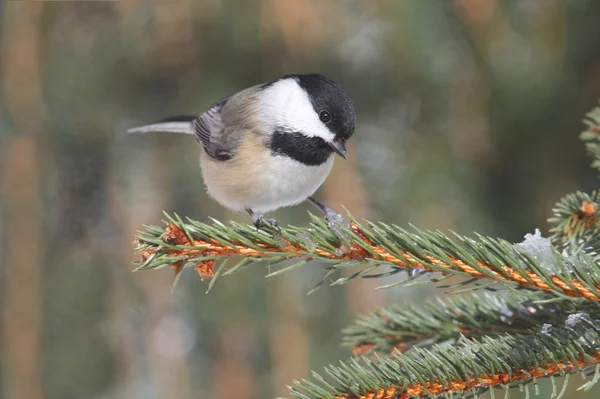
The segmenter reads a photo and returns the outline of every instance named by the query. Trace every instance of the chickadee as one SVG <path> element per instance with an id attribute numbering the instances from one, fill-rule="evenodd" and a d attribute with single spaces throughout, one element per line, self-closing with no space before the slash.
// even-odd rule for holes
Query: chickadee
<path id="1" fill-rule="evenodd" d="M 317 73 L 285 75 L 273 81 L 248 88 L 221 100 L 199 116 L 181 116 L 169 118 L 147 125 L 127 130 L 131 133 L 166 132 L 194 134 L 203 149 L 200 156 L 201 171 L 208 193 L 216 200 L 229 209 L 249 212 L 257 229 L 265 222 L 278 229 L 276 220 L 263 218 L 263 214 L 281 207 L 296 205 L 304 201 L 308 201 L 319 208 L 331 224 L 339 215 L 312 197 L 331 171 L 336 153 L 344 159 L 348 156 L 345 143 L 353 134 L 355 125 L 355 111 L 353 102 L 348 95 L 337 83 Z"/>

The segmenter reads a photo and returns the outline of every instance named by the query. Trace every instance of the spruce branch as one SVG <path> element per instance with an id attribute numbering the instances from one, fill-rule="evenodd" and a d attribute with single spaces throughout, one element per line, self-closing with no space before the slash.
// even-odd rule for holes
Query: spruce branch
<path id="1" fill-rule="evenodd" d="M 591 166 L 599 170 L 600 170 L 600 106 L 597 106 L 585 116 L 584 122 L 587 127 L 580 135 L 580 139 L 585 142 L 586 148 L 588 152 L 594 159 Z"/>
<path id="2" fill-rule="evenodd" d="M 380 222 L 367 222 L 367 229 L 350 215 L 350 228 L 341 227 L 335 235 L 323 220 L 315 217 L 309 228 L 293 227 L 282 228 L 281 235 L 275 237 L 248 225 L 231 222 L 228 226 L 216 221 L 213 226 L 190 220 L 186 225 L 178 216 L 166 215 L 169 220 L 165 228 L 151 226 L 138 234 L 139 250 L 142 259 L 137 269 L 150 269 L 170 265 L 178 275 L 184 266 L 192 266 L 204 278 L 213 277 L 216 259 L 242 255 L 242 261 L 226 271 L 219 270 L 219 274 L 229 274 L 251 261 L 296 259 L 299 263 L 271 273 L 270 276 L 297 267 L 311 260 L 318 260 L 332 264 L 327 276 L 338 269 L 365 265 L 369 266 L 348 277 L 333 282 L 342 283 L 352 278 L 364 276 L 382 265 L 390 265 L 393 271 L 376 276 L 388 275 L 404 270 L 416 270 L 420 272 L 436 272 L 469 276 L 475 279 L 489 279 L 512 286 L 547 292 L 564 297 L 581 297 L 594 301 L 600 301 L 600 266 L 588 257 L 568 258 L 554 250 L 551 259 L 541 262 L 521 247 L 502 240 L 478 236 L 477 240 L 455 234 L 453 240 L 440 232 L 426 232 L 414 228 L 412 232 Z"/>
<path id="3" fill-rule="evenodd" d="M 599 206 L 600 200 L 600 192 L 595 191 L 590 194 L 578 192 L 563 197 L 556 205 L 553 210 L 553 216 L 548 220 L 553 226 L 551 229 L 553 243 L 558 247 L 573 255 L 577 255 L 583 253 L 590 255 L 594 255 L 600 252 L 600 210 Z"/>
<path id="4" fill-rule="evenodd" d="M 305 399 L 389 399 L 456 394 L 463 395 L 470 391 L 476 395 L 486 390 L 497 388 L 507 390 L 515 386 L 537 383 L 537 379 L 580 372 L 587 373 L 594 369 L 594 378 L 581 388 L 589 390 L 600 378 L 600 352 L 598 346 L 600 338 L 598 326 L 585 314 L 577 314 L 569 319 L 564 326 L 555 326 L 551 331 L 540 331 L 526 335 L 513 334 L 462 341 L 459 345 L 435 345 L 427 349 L 416 348 L 408 353 L 396 353 L 386 358 L 376 356 L 375 361 L 364 358 L 325 368 L 328 379 L 314 373 L 314 382 L 304 380 L 295 382 L 292 392 L 295 397 Z M 553 379 L 554 391 L 552 397 L 556 397 L 556 387 Z"/>
<path id="5" fill-rule="evenodd" d="M 464 295 L 447 298 L 435 298 L 427 301 L 422 306 L 412 303 L 393 306 L 376 310 L 360 317 L 350 326 L 343 330 L 343 344 L 351 348 L 355 356 L 366 355 L 373 352 L 390 353 L 394 350 L 406 351 L 414 346 L 425 347 L 440 343 L 455 343 L 464 338 L 470 339 L 485 336 L 491 337 L 503 334 L 527 334 L 542 329 L 543 325 L 563 325 L 571 313 L 585 312 L 591 319 L 600 320 L 600 306 L 590 302 L 577 303 L 570 301 L 547 303 L 542 302 L 547 295 L 521 295 L 513 291 L 500 293 L 478 291 Z"/>

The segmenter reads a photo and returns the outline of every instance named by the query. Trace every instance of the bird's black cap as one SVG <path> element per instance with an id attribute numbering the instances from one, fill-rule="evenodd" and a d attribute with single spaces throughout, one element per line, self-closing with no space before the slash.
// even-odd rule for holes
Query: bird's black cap
<path id="1" fill-rule="evenodd" d="M 343 90 L 339 84 L 319 74 L 313 73 L 301 74 L 288 75 L 285 77 L 291 77 L 296 79 L 301 87 L 307 92 L 314 109 L 318 113 L 325 111 L 330 114 L 331 120 L 326 124 L 331 131 L 340 139 L 345 141 L 351 137 L 354 132 L 356 115 L 353 102 L 347 93 Z"/>

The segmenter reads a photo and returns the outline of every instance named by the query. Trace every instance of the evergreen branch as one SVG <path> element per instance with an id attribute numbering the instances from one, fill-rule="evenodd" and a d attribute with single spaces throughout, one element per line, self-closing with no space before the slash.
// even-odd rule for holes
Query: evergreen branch
<path id="1" fill-rule="evenodd" d="M 560 200 L 555 206 L 553 210 L 554 216 L 548 220 L 554 225 L 551 229 L 552 237 L 552 241 L 556 246 L 565 248 L 570 253 L 574 255 L 584 252 L 593 255 L 600 252 L 600 209 L 598 205 L 600 202 L 600 193 L 595 191 L 590 194 L 579 192 L 568 195 Z"/>
<path id="2" fill-rule="evenodd" d="M 313 259 L 331 263 L 333 271 L 355 265 L 372 264 L 367 270 L 356 273 L 351 277 L 362 276 L 379 265 L 390 265 L 396 270 L 415 270 L 465 275 L 478 279 L 488 278 L 499 282 L 552 293 L 559 296 L 582 297 L 594 301 L 600 301 L 600 266 L 588 258 L 570 259 L 553 250 L 550 260 L 537 260 L 523 248 L 498 239 L 480 237 L 476 240 L 457 235 L 454 241 L 439 232 L 426 232 L 416 229 L 411 233 L 396 226 L 390 226 L 383 223 L 369 223 L 369 230 L 351 218 L 350 228 L 341 227 L 335 235 L 323 220 L 314 217 L 310 228 L 287 227 L 282 229 L 280 236 L 274 237 L 263 231 L 256 231 L 253 227 L 232 222 L 230 227 L 216 221 L 213 226 L 193 221 L 188 224 L 183 223 L 176 214 L 174 218 L 167 215 L 169 221 L 166 228 L 148 226 L 146 232 L 138 234 L 139 250 L 143 258 L 137 269 L 149 269 L 170 265 L 177 275 L 183 266 L 192 265 L 202 278 L 212 277 L 216 259 L 238 255 L 244 256 L 242 262 L 264 260 L 300 259 L 301 264 Z M 239 263 L 223 274 L 229 274 L 240 267 Z M 344 282 L 351 279 L 347 277 L 334 283 Z"/>
<path id="3" fill-rule="evenodd" d="M 434 345 L 428 349 L 417 348 L 406 354 L 396 353 L 386 358 L 376 357 L 375 361 L 364 358 L 325 368 L 330 381 L 314 373 L 314 381 L 296 381 L 292 393 L 295 397 L 305 399 L 400 399 L 458 393 L 464 395 L 470 390 L 476 395 L 486 390 L 496 388 L 508 389 L 513 386 L 535 382 L 541 378 L 587 371 L 596 366 L 594 378 L 582 388 L 588 389 L 600 379 L 600 352 L 597 344 L 600 339 L 598 326 L 585 314 L 571 315 L 565 326 L 555 327 L 550 331 L 539 332 L 527 335 L 509 335 L 465 341 L 458 345 Z"/>
<path id="4" fill-rule="evenodd" d="M 585 312 L 594 320 L 600 320 L 600 306 L 591 302 L 575 303 L 571 301 L 563 301 L 556 303 L 541 303 L 534 299 L 543 299 L 543 295 L 536 298 L 514 292 L 494 293 L 480 291 L 463 296 L 429 300 L 422 306 L 411 304 L 396 305 L 388 308 L 379 309 L 361 317 L 343 331 L 343 344 L 352 348 L 355 356 L 364 355 L 374 352 L 390 353 L 395 349 L 404 351 L 414 346 L 425 347 L 444 342 L 456 343 L 464 336 L 469 339 L 484 336 L 495 336 L 506 333 L 517 334 L 525 334 L 540 330 L 545 323 L 547 329 L 551 325 L 563 324 L 570 313 Z"/>
<path id="5" fill-rule="evenodd" d="M 591 166 L 599 170 L 600 170 L 600 106 L 597 106 L 585 116 L 584 122 L 587 127 L 580 135 L 580 139 L 585 142 L 586 148 L 588 152 L 594 159 Z"/>
<path id="6" fill-rule="evenodd" d="M 583 193 L 578 191 L 563 198 L 556 204 L 553 210 L 554 216 L 548 220 L 553 224 L 551 231 L 553 233 L 552 240 L 555 245 L 567 249 L 569 253 L 574 254 L 585 252 L 595 254 L 600 250 L 600 210 L 598 206 L 600 202 L 600 192 L 595 191 L 590 194 Z M 587 114 L 584 123 L 587 127 L 580 135 L 580 139 L 585 143 L 587 151 L 594 159 L 591 166 L 600 170 L 600 105 Z"/>

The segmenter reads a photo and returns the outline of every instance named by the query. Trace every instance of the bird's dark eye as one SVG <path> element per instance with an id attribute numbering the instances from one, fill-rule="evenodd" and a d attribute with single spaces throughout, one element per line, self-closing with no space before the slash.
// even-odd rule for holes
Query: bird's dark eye
<path id="1" fill-rule="evenodd" d="M 331 116 L 330 113 L 324 110 L 323 110 L 319 112 L 319 117 L 322 122 L 325 123 L 329 122 L 331 120 Z"/>

